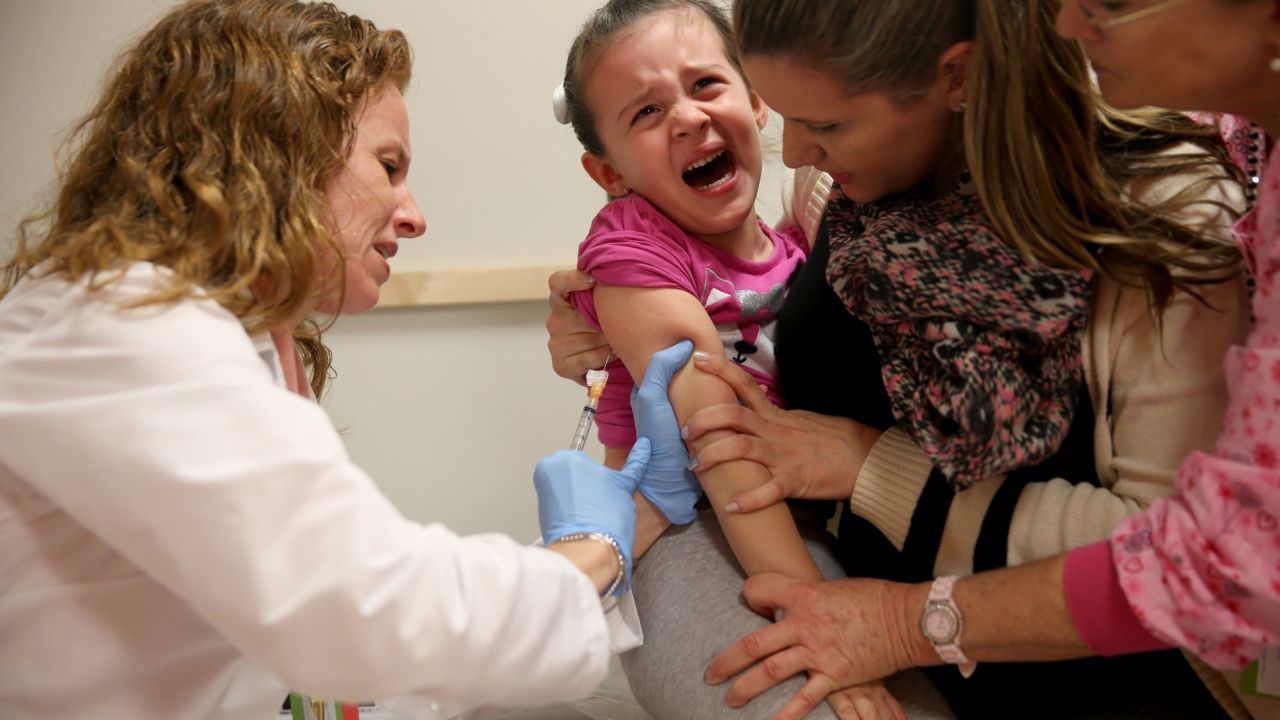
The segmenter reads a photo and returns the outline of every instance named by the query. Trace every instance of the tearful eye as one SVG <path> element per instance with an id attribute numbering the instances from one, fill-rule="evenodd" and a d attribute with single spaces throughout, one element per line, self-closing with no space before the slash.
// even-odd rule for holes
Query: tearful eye
<path id="1" fill-rule="evenodd" d="M 646 106 L 640 109 L 633 118 L 632 123 L 633 124 L 659 111 L 656 106 L 649 105 L 651 106 Z"/>

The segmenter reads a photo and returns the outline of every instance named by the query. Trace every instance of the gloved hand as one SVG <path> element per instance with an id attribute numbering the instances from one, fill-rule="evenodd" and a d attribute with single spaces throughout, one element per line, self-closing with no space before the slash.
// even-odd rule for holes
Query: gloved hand
<path id="1" fill-rule="evenodd" d="M 680 427 L 668 398 L 668 390 L 673 374 L 687 363 L 693 351 L 692 341 L 684 340 L 653 355 L 640 386 L 632 389 L 631 404 L 638 437 L 648 438 L 651 443 L 651 457 L 647 470 L 640 482 L 639 491 L 655 505 L 673 524 L 687 524 L 696 518 L 694 505 L 703 492 L 697 478 L 688 468 L 689 456 L 680 434 Z"/>
<path id="2" fill-rule="evenodd" d="M 629 585 L 635 536 L 636 510 L 633 495 L 650 459 L 650 443 L 642 438 L 635 443 L 622 470 L 616 471 L 601 465 L 580 451 L 562 450 L 539 461 L 534 470 L 534 482 L 539 501 L 538 514 L 543 543 L 548 546 L 565 535 L 581 532 L 600 532 L 613 539 L 624 556 L 625 576 L 616 593 L 621 593 Z"/>

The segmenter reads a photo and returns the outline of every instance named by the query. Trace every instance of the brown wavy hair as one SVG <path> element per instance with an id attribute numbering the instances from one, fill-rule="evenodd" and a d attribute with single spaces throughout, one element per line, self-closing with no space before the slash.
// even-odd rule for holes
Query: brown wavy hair
<path id="1" fill-rule="evenodd" d="M 172 10 L 120 56 L 95 107 L 71 129 L 62 147 L 58 190 L 46 210 L 24 219 L 18 228 L 17 252 L 0 274 L 0 298 L 33 268 L 86 280 L 97 289 L 119 277 L 129 262 L 146 261 L 172 270 L 172 282 L 135 304 L 170 303 L 201 291 L 239 318 L 248 333 L 267 331 L 305 316 L 326 292 L 342 291 L 345 269 L 325 191 L 327 182 L 344 167 L 364 101 L 388 82 L 403 92 L 411 77 L 412 53 L 403 34 L 341 11 L 331 4 L 276 0 L 192 0 Z M 311 387 L 319 398 L 331 373 L 331 354 L 321 340 L 322 326 L 312 317 L 297 327 L 295 337 L 309 368 Z M 337 259 L 340 274 L 335 287 L 316 276 L 324 254 Z M 255 299 L 251 287 L 272 289 Z"/>
<path id="2" fill-rule="evenodd" d="M 1031 260 L 1058 267 L 1101 270 L 1130 285 L 1148 288 L 1156 312 L 1166 306 L 1176 288 L 1199 297 L 1195 286 L 1223 280 L 1240 272 L 1239 252 L 1233 245 L 1189 227 L 1175 219 L 1196 204 L 1237 216 L 1238 210 L 1202 196 L 1213 183 L 1244 181 L 1214 130 L 1177 113 L 1155 110 L 1121 112 L 1107 105 L 1093 86 L 1082 47 L 1057 35 L 1054 25 L 1059 3 L 1055 0 L 735 0 L 734 27 L 742 55 L 794 55 L 840 78 L 849 94 L 883 92 L 904 105 L 916 101 L 936 79 L 938 59 L 948 47 L 965 40 L 973 41 L 962 131 L 964 158 L 992 227 L 1009 244 Z M 1133 190 L 1146 181 L 1175 175 L 1181 178 L 1179 191 L 1166 198 L 1133 198 Z"/>

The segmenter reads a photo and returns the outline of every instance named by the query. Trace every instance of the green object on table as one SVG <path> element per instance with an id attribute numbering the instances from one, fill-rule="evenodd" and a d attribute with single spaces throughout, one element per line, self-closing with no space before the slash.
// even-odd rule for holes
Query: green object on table
<path id="1" fill-rule="evenodd" d="M 1247 666 L 1242 672 L 1240 680 L 1241 687 L 1241 691 L 1246 694 L 1272 699 L 1280 700 L 1280 696 L 1267 693 L 1257 690 L 1257 679 L 1259 668 L 1259 661 L 1254 661 Z"/>

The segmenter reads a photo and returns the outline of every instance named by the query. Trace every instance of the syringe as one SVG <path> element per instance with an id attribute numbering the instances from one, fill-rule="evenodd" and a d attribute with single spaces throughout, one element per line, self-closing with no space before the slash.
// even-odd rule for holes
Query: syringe
<path id="1" fill-rule="evenodd" d="M 586 377 L 588 388 L 588 400 L 583 409 L 572 439 L 570 449 L 580 451 L 584 449 L 587 438 L 593 423 L 599 401 L 608 380 L 608 371 L 602 368 L 601 370 L 588 370 Z"/>

